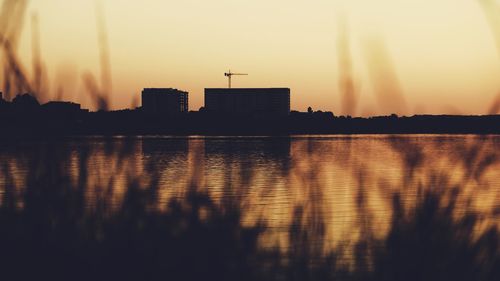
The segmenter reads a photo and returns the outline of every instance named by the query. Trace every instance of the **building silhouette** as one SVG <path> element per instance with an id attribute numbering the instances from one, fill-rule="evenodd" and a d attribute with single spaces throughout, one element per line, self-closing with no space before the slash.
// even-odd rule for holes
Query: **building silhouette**
<path id="1" fill-rule="evenodd" d="M 213 113 L 222 114 L 237 115 L 270 116 L 288 115 L 290 111 L 290 88 L 205 88 L 205 111 Z"/>
<path id="2" fill-rule="evenodd" d="M 172 88 L 144 88 L 142 92 L 142 111 L 153 114 L 176 114 L 188 112 L 188 92 Z"/>
<path id="3" fill-rule="evenodd" d="M 59 101 L 50 101 L 45 104 L 43 104 L 43 107 L 47 110 L 60 111 L 64 111 L 66 112 L 71 111 L 75 112 L 81 110 L 81 105 L 76 103 L 71 102 Z"/>
<path id="4" fill-rule="evenodd" d="M 71 102 L 57 101 L 51 101 L 47 103 L 42 105 L 42 108 L 44 112 L 52 115 L 63 116 L 75 116 L 79 114 L 88 112 L 89 111 L 85 109 L 81 109 L 81 105 L 76 103 Z"/>

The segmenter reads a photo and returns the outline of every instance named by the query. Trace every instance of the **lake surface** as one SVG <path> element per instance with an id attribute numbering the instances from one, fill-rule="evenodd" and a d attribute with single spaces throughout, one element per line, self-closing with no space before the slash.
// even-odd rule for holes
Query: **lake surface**
<path id="1" fill-rule="evenodd" d="M 245 226 L 265 225 L 265 230 L 259 238 L 260 247 L 287 253 L 298 247 L 305 247 L 310 256 L 323 256 L 340 249 L 349 254 L 360 240 L 375 241 L 383 240 L 391 230 L 396 216 L 409 217 L 425 198 L 425 194 L 435 194 L 439 199 L 438 207 L 447 208 L 453 203 L 452 217 L 458 219 L 469 213 L 479 214 L 481 218 L 474 230 L 479 235 L 490 226 L 498 224 L 500 211 L 500 136 L 448 135 L 354 135 L 346 136 L 235 137 L 122 137 L 106 138 L 100 137 L 70 138 L 47 141 L 28 141 L 2 143 L 0 151 L 0 199 L 5 203 L 8 196 L 21 210 L 24 205 L 24 193 L 42 183 L 83 189 L 85 210 L 108 214 L 119 211 L 125 200 L 127 189 L 133 186 L 142 189 L 154 189 L 153 198 L 147 201 L 148 208 L 155 212 L 168 212 L 168 203 L 174 198 L 183 198 L 190 191 L 206 193 L 220 206 L 241 212 L 241 224 Z"/>

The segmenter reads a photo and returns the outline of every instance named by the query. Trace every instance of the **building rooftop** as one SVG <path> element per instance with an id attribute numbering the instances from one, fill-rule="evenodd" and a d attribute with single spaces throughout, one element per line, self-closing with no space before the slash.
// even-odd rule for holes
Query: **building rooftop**
<path id="1" fill-rule="evenodd" d="M 162 93 L 160 94 L 169 93 L 177 93 L 179 92 L 184 93 L 188 93 L 187 91 L 183 91 L 175 88 L 144 88 L 142 92 L 145 93 L 145 92 L 149 94 L 150 93 L 154 94 L 157 93 Z"/>
<path id="2" fill-rule="evenodd" d="M 282 87 L 275 87 L 271 88 L 205 88 L 205 90 L 214 90 L 233 91 L 272 91 L 281 90 L 279 91 L 286 90 L 290 91 L 290 88 Z"/>

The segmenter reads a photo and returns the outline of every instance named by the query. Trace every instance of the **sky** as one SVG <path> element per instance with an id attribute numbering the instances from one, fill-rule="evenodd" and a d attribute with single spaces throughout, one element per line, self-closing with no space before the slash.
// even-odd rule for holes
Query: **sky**
<path id="1" fill-rule="evenodd" d="M 100 60 L 97 21 L 100 10 L 107 35 L 112 82 L 111 109 L 120 109 L 140 105 L 140 91 L 147 87 L 171 87 L 189 91 L 189 109 L 198 110 L 203 104 L 204 87 L 228 87 L 224 71 L 244 72 L 250 75 L 233 77 L 233 87 L 289 87 L 291 91 L 291 109 L 304 111 L 310 106 L 315 110 L 332 111 L 335 115 L 346 114 L 365 116 L 395 113 L 406 115 L 430 113 L 485 114 L 500 91 L 500 53 L 492 26 L 478 0 L 186 0 L 179 1 L 163 0 L 30 0 L 19 46 L 19 55 L 29 72 L 32 58 L 32 15 L 36 14 L 39 22 L 41 55 L 47 71 L 51 98 L 55 98 L 58 89 L 62 89 L 62 99 L 78 102 L 87 108 L 95 108 L 84 87 L 82 76 L 88 72 L 100 78 Z M 346 81 L 351 84 L 350 93 L 356 98 L 348 111 L 342 107 Z M 500 8 L 500 1 L 490 0 L 495 4 Z"/>

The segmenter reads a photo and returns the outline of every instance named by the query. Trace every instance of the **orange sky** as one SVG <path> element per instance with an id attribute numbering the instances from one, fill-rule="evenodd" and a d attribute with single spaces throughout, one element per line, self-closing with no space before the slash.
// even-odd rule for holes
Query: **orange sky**
<path id="1" fill-rule="evenodd" d="M 226 87 L 227 81 L 223 73 L 229 69 L 250 74 L 233 79 L 233 87 L 291 87 L 291 108 L 304 111 L 308 106 L 341 114 L 342 89 L 339 85 L 343 74 L 352 79 L 357 101 L 353 115 L 387 114 L 396 111 L 401 114 L 430 113 L 449 113 L 478 114 L 485 113 L 500 89 L 500 59 L 494 35 L 478 0 L 252 0 L 184 0 L 180 1 L 152 0 L 144 1 L 122 0 L 101 0 L 108 35 L 113 87 L 111 101 L 112 109 L 129 107 L 145 87 L 176 87 L 190 92 L 190 109 L 196 110 L 203 105 L 203 88 L 208 87 Z M 100 77 L 95 0 L 32 0 L 29 5 L 20 47 L 20 56 L 27 67 L 31 67 L 31 14 L 37 12 L 39 19 L 42 57 L 47 66 L 51 93 L 61 86 L 64 90 L 63 99 L 80 102 L 86 107 L 94 108 L 86 93 L 82 81 L 82 74 L 89 71 Z M 351 72 L 339 71 L 339 49 L 341 45 L 348 46 L 352 67 Z M 391 105 L 391 95 L 381 91 L 398 92 L 405 107 L 398 111 L 399 103 Z M 341 26 L 346 28 L 345 42 L 339 42 Z"/>

